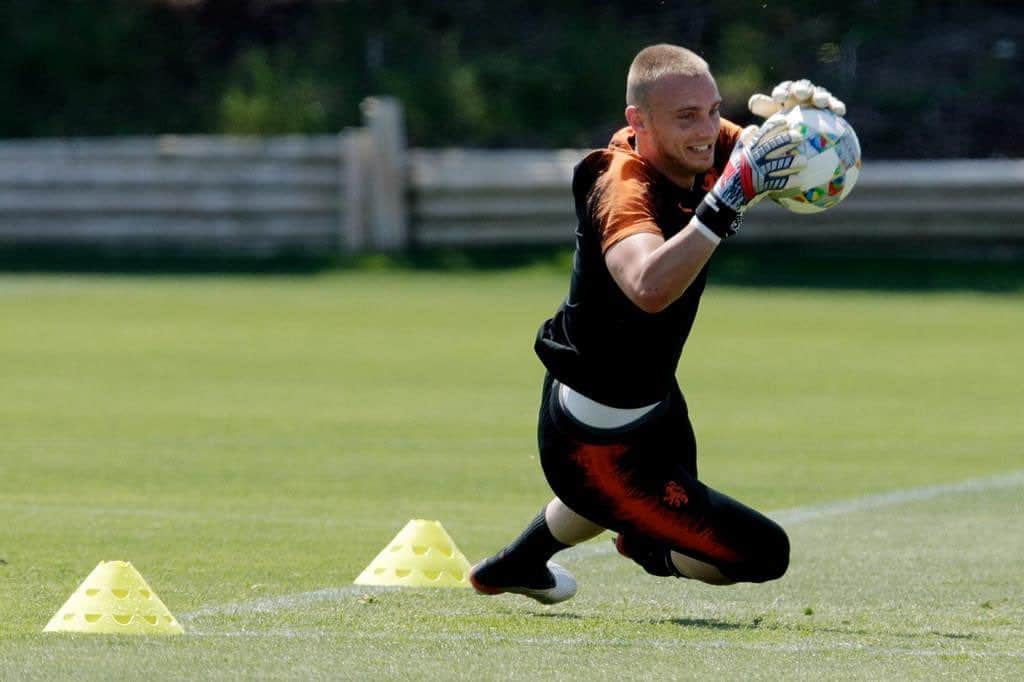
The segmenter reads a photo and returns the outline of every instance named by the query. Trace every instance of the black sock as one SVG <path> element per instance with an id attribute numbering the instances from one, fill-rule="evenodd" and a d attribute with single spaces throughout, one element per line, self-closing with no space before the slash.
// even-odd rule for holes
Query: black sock
<path id="1" fill-rule="evenodd" d="M 518 538 L 503 549 L 483 566 L 477 574 L 478 579 L 487 584 L 496 586 L 517 585 L 531 587 L 544 588 L 553 586 L 553 579 L 546 566 L 548 560 L 557 552 L 570 546 L 554 538 L 546 522 L 543 508 L 523 531 Z"/>
<path id="2" fill-rule="evenodd" d="M 524 530 L 517 539 L 507 546 L 503 551 L 506 557 L 514 561 L 545 564 L 553 555 L 570 546 L 555 539 L 547 525 L 545 512 L 543 508 Z"/>

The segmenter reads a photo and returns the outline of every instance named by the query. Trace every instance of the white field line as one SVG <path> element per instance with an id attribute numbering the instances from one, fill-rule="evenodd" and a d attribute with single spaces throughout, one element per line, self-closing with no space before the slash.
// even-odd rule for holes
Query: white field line
<path id="1" fill-rule="evenodd" d="M 989 477 L 972 479 L 956 483 L 905 489 L 816 505 L 799 507 L 766 513 L 781 524 L 791 525 L 829 516 L 841 515 L 934 498 L 944 495 L 1016 486 L 1024 483 L 1024 470 Z M 320 527 L 341 525 L 351 527 L 352 519 L 341 520 L 332 518 L 267 514 L 199 511 L 138 507 L 101 507 L 82 505 L 48 504 L 23 504 L 0 500 L 0 511 L 20 513 L 72 513 L 78 515 L 137 517 L 203 522 L 211 519 L 244 523 L 261 523 Z M 565 552 L 561 556 L 584 556 L 595 552 L 601 554 L 611 550 L 602 543 L 581 545 Z"/>
<path id="2" fill-rule="evenodd" d="M 1016 487 L 1024 485 L 1024 469 L 994 476 L 970 479 L 956 483 L 911 488 L 864 496 L 848 500 L 796 508 L 768 514 L 783 526 L 817 520 L 824 517 L 837 516 L 938 498 L 948 495 L 953 495 Z"/>
<path id="3" fill-rule="evenodd" d="M 988 477 L 968 479 L 961 482 L 903 489 L 814 505 L 803 506 L 765 513 L 784 527 L 810 522 L 829 517 L 842 516 L 865 511 L 869 511 L 952 495 L 1015 487 L 1024 485 L 1024 469 Z M 604 542 L 582 544 L 565 551 L 560 556 L 578 558 L 606 554 L 614 552 L 614 545 Z"/>
<path id="4" fill-rule="evenodd" d="M 963 494 L 1024 485 L 1024 470 L 987 477 L 970 479 L 956 483 L 910 488 L 816 505 L 803 506 L 767 513 L 782 525 L 792 525 L 865 511 L 869 511 L 952 495 Z M 179 621 L 187 623 L 214 616 L 256 613 L 269 613 L 300 608 L 320 602 L 337 600 L 348 595 L 372 592 L 383 588 L 349 585 L 228 604 L 204 606 L 194 611 L 179 615 Z M 577 559 L 609 554 L 615 549 L 611 542 L 586 543 L 565 551 L 560 556 Z"/>
<path id="5" fill-rule="evenodd" d="M 1024 659 L 1024 652 L 1012 651 L 973 651 L 957 647 L 929 649 L 894 647 L 879 647 L 847 641 L 822 644 L 800 643 L 781 643 L 777 644 L 742 642 L 726 640 L 687 640 L 643 637 L 635 639 L 579 636 L 520 636 L 489 633 L 452 633 L 438 632 L 427 635 L 415 633 L 347 632 L 341 637 L 346 640 L 397 641 L 503 643 L 546 647 L 555 646 L 598 646 L 619 647 L 639 644 L 651 648 L 662 648 L 706 650 L 738 649 L 752 651 L 778 653 L 818 653 L 840 651 L 859 651 L 874 655 L 922 657 L 963 656 L 971 658 L 995 658 Z M 320 629 L 300 630 L 278 628 L 269 630 L 241 630 L 217 632 L 187 633 L 208 638 L 271 638 L 321 640 L 326 642 L 339 639 L 338 632 Z"/>
<path id="6" fill-rule="evenodd" d="M 402 589 L 397 587 L 384 587 L 348 585 L 349 586 L 325 588 L 313 591 L 261 598 L 251 601 L 201 607 L 197 610 L 179 615 L 178 620 L 183 623 L 214 616 L 260 613 L 270 613 L 301 608 L 321 602 L 334 601 L 348 595 Z"/>

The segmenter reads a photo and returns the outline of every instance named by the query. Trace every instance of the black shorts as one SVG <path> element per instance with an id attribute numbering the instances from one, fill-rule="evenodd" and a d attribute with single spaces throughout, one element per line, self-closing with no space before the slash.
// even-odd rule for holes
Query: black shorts
<path id="1" fill-rule="evenodd" d="M 696 442 L 684 398 L 677 385 L 659 406 L 633 424 L 614 430 L 592 429 L 566 413 L 557 397 L 556 382 L 549 376 L 545 378 L 538 424 L 539 452 L 544 473 L 553 491 L 568 507 L 594 523 L 620 533 L 641 535 L 662 542 L 673 550 L 711 564 L 732 580 L 760 582 L 780 577 L 788 567 L 789 541 L 782 528 L 760 513 L 707 486 L 697 479 Z"/>

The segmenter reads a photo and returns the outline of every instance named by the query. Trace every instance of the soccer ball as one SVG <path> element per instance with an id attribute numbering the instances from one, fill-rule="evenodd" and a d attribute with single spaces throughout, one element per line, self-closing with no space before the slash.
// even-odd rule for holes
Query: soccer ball
<path id="1" fill-rule="evenodd" d="M 851 125 L 844 119 L 828 110 L 809 107 L 795 107 L 791 110 L 775 114 L 786 119 L 790 127 L 799 130 L 805 137 L 797 150 L 807 158 L 807 166 L 792 178 L 787 189 L 769 193 L 770 198 L 790 211 L 798 213 L 817 213 L 833 207 L 842 201 L 851 192 L 857 181 L 861 165 L 861 151 L 857 136 Z"/>

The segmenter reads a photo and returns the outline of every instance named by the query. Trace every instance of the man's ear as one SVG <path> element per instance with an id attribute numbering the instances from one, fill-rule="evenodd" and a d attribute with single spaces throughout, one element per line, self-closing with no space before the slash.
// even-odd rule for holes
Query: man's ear
<path id="1" fill-rule="evenodd" d="M 635 130 L 645 130 L 645 125 L 644 114 L 642 110 L 635 105 L 628 105 L 625 110 L 625 117 L 629 126 Z"/>

